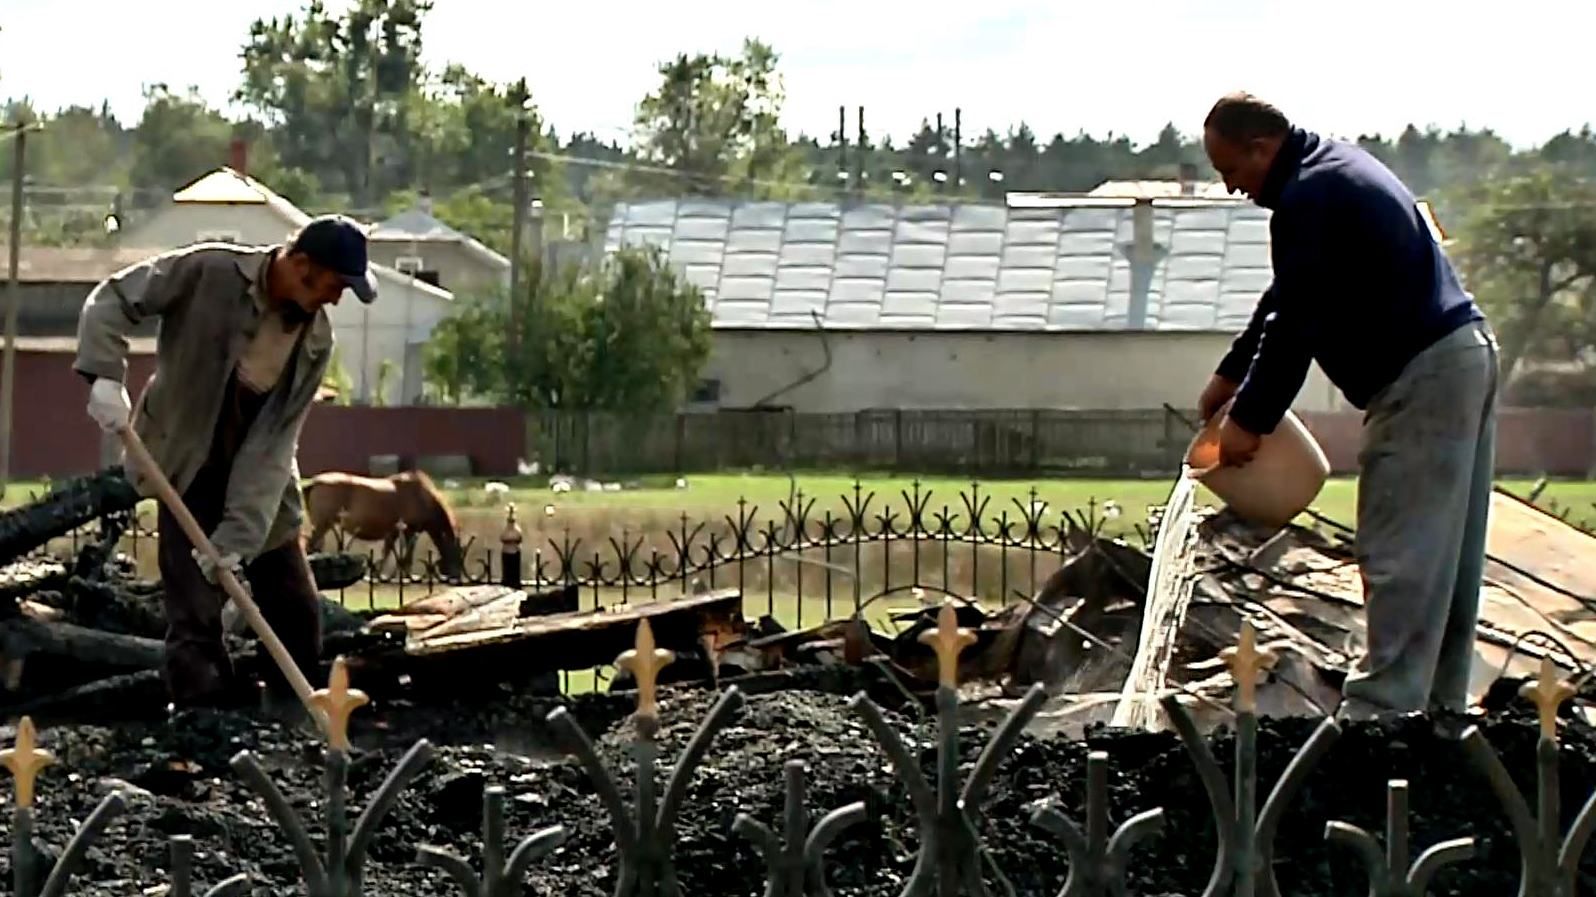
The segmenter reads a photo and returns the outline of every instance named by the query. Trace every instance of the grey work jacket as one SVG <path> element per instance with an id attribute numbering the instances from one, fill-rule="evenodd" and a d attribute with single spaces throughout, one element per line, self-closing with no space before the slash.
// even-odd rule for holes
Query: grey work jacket
<path id="1" fill-rule="evenodd" d="M 262 319 L 264 283 L 255 286 L 275 245 L 255 248 L 204 242 L 164 253 L 115 273 L 92 290 L 81 310 L 74 370 L 89 377 L 126 380 L 128 337 L 135 325 L 151 317 L 159 318 L 156 369 L 137 401 L 133 427 L 179 494 L 187 489 L 207 459 L 231 374 Z M 305 330 L 276 387 L 265 402 L 234 459 L 221 524 L 210 536 L 220 553 L 236 552 L 246 562 L 296 536 L 304 516 L 296 456 L 300 430 L 326 371 L 334 342 L 331 324 L 324 309 L 318 311 Z M 143 474 L 129 469 L 129 480 L 144 497 L 154 493 Z"/>

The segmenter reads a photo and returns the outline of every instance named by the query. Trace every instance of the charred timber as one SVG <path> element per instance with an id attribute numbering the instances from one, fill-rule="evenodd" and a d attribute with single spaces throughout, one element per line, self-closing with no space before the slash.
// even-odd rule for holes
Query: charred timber
<path id="1" fill-rule="evenodd" d="M 407 663 L 413 676 L 443 677 L 480 675 L 487 670 L 496 680 L 510 664 L 525 674 L 606 666 L 632 645 L 639 621 L 648 619 L 660 647 L 682 652 L 696 651 L 705 632 L 743 632 L 742 593 L 735 589 L 669 600 L 614 606 L 599 610 L 521 618 L 493 628 L 453 632 L 430 639 L 425 633 L 412 633 L 406 644 Z"/>
<path id="2" fill-rule="evenodd" d="M 133 510 L 141 498 L 125 476 L 118 465 L 92 475 L 64 481 L 35 502 L 0 513 L 0 563 L 18 558 L 45 545 L 49 542 L 97 519 Z"/>

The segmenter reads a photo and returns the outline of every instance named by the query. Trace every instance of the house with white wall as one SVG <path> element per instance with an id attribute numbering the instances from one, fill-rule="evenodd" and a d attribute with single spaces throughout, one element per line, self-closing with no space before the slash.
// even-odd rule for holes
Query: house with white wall
<path id="1" fill-rule="evenodd" d="M 510 260 L 476 239 L 453 228 L 434 217 L 425 204 L 400 213 L 375 225 L 369 235 L 371 257 L 374 261 L 448 290 L 457 295 L 490 294 L 509 285 Z"/>
<path id="2" fill-rule="evenodd" d="M 804 412 L 856 412 L 877 409 L 1038 409 L 1137 410 L 1194 407 L 1197 395 L 1270 282 L 1268 211 L 1232 198 L 1012 195 L 1006 204 L 921 205 L 758 202 L 668 198 L 618 206 L 605 239 L 607 252 L 623 245 L 658 245 L 684 277 L 701 288 L 712 315 L 712 349 L 698 403 L 737 409 L 767 403 Z M 1315 365 L 1294 406 L 1301 411 L 1339 410 L 1344 402 Z"/>
<path id="3" fill-rule="evenodd" d="M 413 274 L 397 272 L 374 257 L 372 267 L 380 294 L 371 306 L 349 299 L 328 310 L 337 342 L 337 360 L 351 381 L 355 402 L 395 405 L 420 403 L 423 384 L 422 348 L 436 325 L 450 313 L 454 294 Z M 125 227 L 118 235 L 119 246 L 151 248 L 156 251 L 212 240 L 256 245 L 283 242 L 312 217 L 255 179 L 230 167 L 221 167 L 177 190 L 170 202 Z"/>

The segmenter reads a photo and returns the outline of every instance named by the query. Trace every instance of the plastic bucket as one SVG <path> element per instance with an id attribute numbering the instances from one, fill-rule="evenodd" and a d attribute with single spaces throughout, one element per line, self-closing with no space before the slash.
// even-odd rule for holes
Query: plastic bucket
<path id="1" fill-rule="evenodd" d="M 1187 475 L 1198 480 L 1239 516 L 1252 523 L 1279 528 L 1287 525 L 1310 506 L 1321 491 L 1330 474 L 1330 465 L 1321 447 L 1296 415 L 1288 411 L 1273 433 L 1262 436 L 1257 452 L 1249 463 L 1240 467 L 1220 466 L 1218 429 L 1228 410 L 1228 406 L 1206 424 L 1193 440 L 1186 454 Z"/>

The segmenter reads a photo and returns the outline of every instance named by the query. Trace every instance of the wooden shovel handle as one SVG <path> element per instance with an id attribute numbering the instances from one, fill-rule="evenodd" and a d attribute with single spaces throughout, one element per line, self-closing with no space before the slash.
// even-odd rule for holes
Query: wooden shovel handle
<path id="1" fill-rule="evenodd" d="M 325 731 L 327 721 L 324 714 L 313 700 L 311 686 L 246 590 L 233 574 L 232 570 L 222 565 L 219 553 L 148 451 L 142 440 L 131 426 L 123 426 L 117 431 L 126 450 L 137 467 L 153 484 L 158 497 L 167 507 L 193 545 L 210 560 L 216 571 L 217 579 L 260 639 L 310 714 Z"/>

